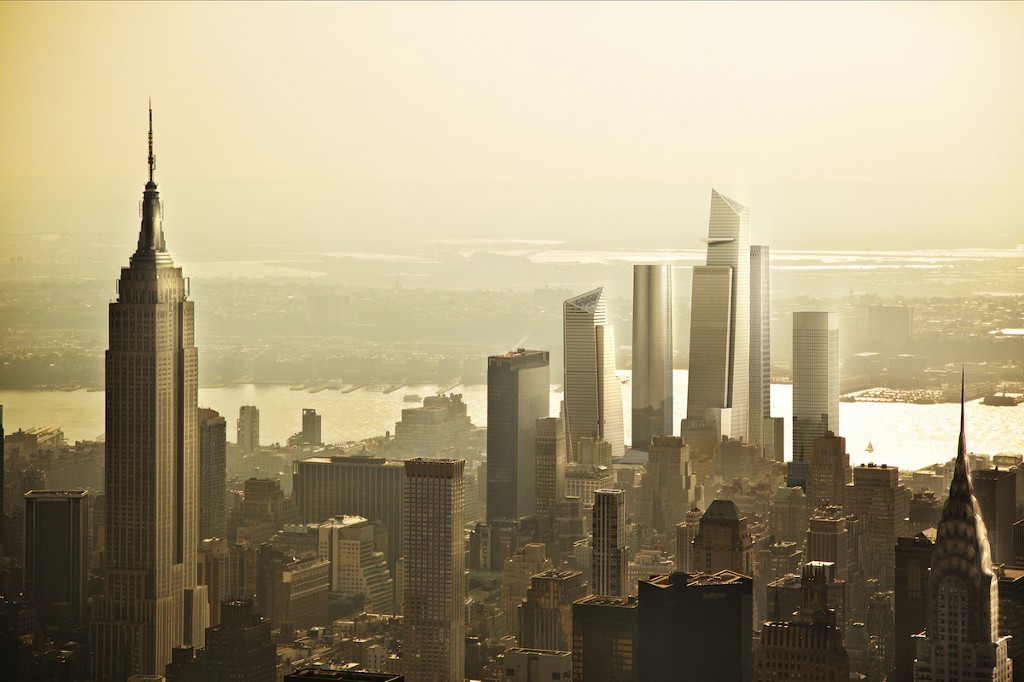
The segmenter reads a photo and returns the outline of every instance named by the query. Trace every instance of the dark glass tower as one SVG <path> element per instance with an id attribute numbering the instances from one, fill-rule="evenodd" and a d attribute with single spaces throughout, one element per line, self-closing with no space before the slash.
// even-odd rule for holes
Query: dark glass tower
<path id="1" fill-rule="evenodd" d="M 537 420 L 549 416 L 550 386 L 549 353 L 545 351 L 518 349 L 519 350 L 488 358 L 487 503 L 487 518 L 490 523 L 501 520 L 512 521 L 534 514 L 536 510 L 536 458 Z"/>

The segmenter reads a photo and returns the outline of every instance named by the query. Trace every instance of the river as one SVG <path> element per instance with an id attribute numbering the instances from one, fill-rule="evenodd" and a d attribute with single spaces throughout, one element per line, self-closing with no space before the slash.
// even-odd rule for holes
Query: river
<path id="1" fill-rule="evenodd" d="M 408 387 L 388 394 L 362 389 L 348 393 L 328 389 L 315 393 L 291 390 L 288 386 L 248 384 L 199 389 L 199 404 L 219 411 L 228 420 L 228 439 L 234 440 L 238 407 L 252 403 L 260 409 L 262 444 L 283 442 L 300 428 L 302 408 L 315 408 L 323 417 L 323 437 L 328 443 L 357 440 L 393 431 L 402 409 L 416 406 L 403 401 L 405 394 L 432 395 L 440 387 L 435 385 Z M 919 468 L 935 462 L 948 460 L 955 455 L 959 422 L 959 405 L 951 404 L 858 403 L 840 403 L 840 435 L 846 436 L 852 464 L 871 461 L 907 468 Z M 99 438 L 104 428 L 104 393 L 84 391 L 0 390 L 6 432 L 39 426 L 60 426 L 70 441 Z M 992 407 L 975 400 L 966 406 L 967 440 L 971 452 L 993 454 L 1004 452 L 1024 453 L 1024 407 Z M 473 385 L 454 388 L 462 394 L 473 424 L 486 426 L 486 385 Z M 787 457 L 791 451 L 790 421 L 792 392 L 791 385 L 772 385 L 772 414 L 787 419 L 786 443 Z M 685 413 L 687 371 L 675 371 L 675 425 Z M 626 442 L 630 441 L 630 383 L 622 383 Z M 562 393 L 552 390 L 552 414 L 556 414 Z M 873 454 L 864 453 L 868 442 L 873 443 Z M 629 371 L 618 373 L 625 379 Z"/>

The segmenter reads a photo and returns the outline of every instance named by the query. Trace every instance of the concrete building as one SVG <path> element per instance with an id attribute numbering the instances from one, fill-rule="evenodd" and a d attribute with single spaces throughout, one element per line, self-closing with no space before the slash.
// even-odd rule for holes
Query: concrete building
<path id="1" fill-rule="evenodd" d="M 502 666 L 504 671 L 503 682 L 549 682 L 553 680 L 572 680 L 572 656 L 570 651 L 556 651 L 532 648 L 514 647 L 504 651 Z"/>
<path id="2" fill-rule="evenodd" d="M 689 573 L 697 571 L 693 542 L 700 528 L 700 520 L 703 514 L 700 510 L 695 508 L 686 513 L 685 520 L 676 526 L 676 567 L 678 571 Z"/>
<path id="3" fill-rule="evenodd" d="M 194 342 L 194 310 L 187 283 L 166 247 L 162 225 L 162 206 L 154 178 L 155 160 L 152 144 L 152 114 L 150 110 L 149 179 L 144 190 L 138 247 L 118 280 L 117 300 L 109 304 L 109 348 L 106 353 L 105 493 L 105 567 L 103 595 L 93 601 L 91 630 L 95 679 L 120 681 L 132 675 L 162 675 L 175 645 L 202 645 L 206 624 L 206 590 L 196 588 L 196 552 L 198 545 L 198 464 L 197 403 L 198 355 Z M 186 623 L 186 613 L 195 617 Z"/>
<path id="4" fill-rule="evenodd" d="M 898 537 L 895 553 L 895 587 L 894 591 L 895 609 L 895 633 L 894 654 L 895 672 L 892 682 L 914 682 L 915 636 L 926 629 L 929 591 L 929 573 L 935 538 L 935 528 L 912 537 Z"/>
<path id="5" fill-rule="evenodd" d="M 383 523 L 390 540 L 385 551 L 389 567 L 394 570 L 395 563 L 401 555 L 401 539 L 403 535 L 403 514 L 405 474 L 402 462 L 390 461 L 382 457 L 361 455 L 313 457 L 297 461 L 293 464 L 293 495 L 301 523 L 318 523 L 339 515 L 359 515 L 370 521 Z"/>
<path id="6" fill-rule="evenodd" d="M 451 394 L 425 397 L 422 406 L 402 409 L 402 420 L 396 423 L 394 446 L 402 459 L 417 457 L 437 458 L 475 455 L 482 451 L 482 447 L 478 446 L 479 432 L 471 421 L 461 394 Z"/>
<path id="7" fill-rule="evenodd" d="M 536 421 L 536 514 L 556 515 L 559 503 L 566 495 L 566 475 L 567 455 L 563 420 L 556 417 L 544 417 Z"/>
<path id="8" fill-rule="evenodd" d="M 793 316 L 792 382 L 793 386 L 793 463 L 803 463 L 808 461 L 814 448 L 814 441 L 828 432 L 839 433 L 839 329 L 838 314 L 831 312 L 796 312 Z"/>
<path id="9" fill-rule="evenodd" d="M 801 604 L 795 619 L 764 622 L 756 655 L 754 679 L 758 682 L 804 682 L 812 679 L 818 682 L 848 682 L 850 675 L 849 657 L 843 643 L 843 626 L 829 602 L 829 589 L 831 582 L 824 567 L 812 564 L 804 568 L 801 578 Z"/>
<path id="10" fill-rule="evenodd" d="M 536 513 L 537 457 L 537 420 L 549 416 L 550 404 L 550 378 L 549 355 L 547 351 L 518 349 L 512 352 L 488 357 L 487 410 L 487 521 L 492 522 L 501 520 L 512 521 Z"/>
<path id="11" fill-rule="evenodd" d="M 215 537 L 223 537 L 226 532 L 226 421 L 215 410 L 200 407 L 197 417 L 199 440 L 199 540 Z"/>
<path id="12" fill-rule="evenodd" d="M 259 410 L 254 406 L 250 406 L 244 405 L 239 408 L 239 416 L 236 422 L 237 438 L 237 444 L 242 455 L 250 455 L 256 452 L 260 446 L 259 415 Z"/>
<path id="13" fill-rule="evenodd" d="M 742 575 L 753 577 L 754 573 L 753 560 L 753 542 L 747 526 L 747 518 L 741 515 L 735 503 L 730 500 L 714 500 L 701 518 L 698 531 L 693 541 L 695 569 L 710 574 L 725 570 Z"/>
<path id="14" fill-rule="evenodd" d="M 972 476 L 975 494 L 981 508 L 981 512 L 988 531 L 993 563 L 1012 564 L 1014 559 L 1013 546 L 1013 524 L 1018 520 L 1016 504 L 1016 479 L 1019 474 L 1019 469 L 1010 470 L 995 468 L 974 472 Z"/>
<path id="15" fill-rule="evenodd" d="M 575 602 L 573 608 L 572 679 L 581 682 L 638 682 L 637 670 L 638 618 L 638 603 L 636 598 L 593 595 Z"/>
<path id="16" fill-rule="evenodd" d="M 24 585 L 24 598 L 38 609 L 40 620 L 49 625 L 82 626 L 88 622 L 87 604 L 88 596 L 87 586 L 91 549 L 91 499 L 85 490 L 66 491 L 34 490 L 25 494 Z"/>
<path id="17" fill-rule="evenodd" d="M 693 268 L 687 409 L 682 435 L 690 442 L 688 431 L 707 421 L 716 422 L 717 435 L 748 440 L 750 344 L 750 276 L 749 209 L 712 189 L 706 264 Z"/>
<path id="18" fill-rule="evenodd" d="M 505 561 L 502 577 L 501 596 L 502 609 L 505 615 L 505 634 L 516 634 L 519 628 L 519 607 L 525 598 L 533 576 L 552 568 L 553 564 L 546 554 L 546 546 L 542 543 L 528 543 L 523 548 L 522 552 L 515 554 Z"/>
<path id="19" fill-rule="evenodd" d="M 689 449 L 680 436 L 651 436 L 648 445 L 648 460 L 640 486 L 639 521 L 644 533 L 665 533 L 683 521 L 689 509 L 703 504 L 702 489 L 696 483 L 689 456 Z"/>
<path id="20" fill-rule="evenodd" d="M 277 654 L 275 645 L 271 639 L 271 622 L 254 611 L 252 600 L 229 600 L 221 606 L 222 621 L 219 625 L 210 627 L 206 633 L 206 647 L 198 660 L 201 673 L 200 678 L 205 682 L 227 682 L 238 680 L 249 682 L 274 682 L 276 678 Z"/>
<path id="21" fill-rule="evenodd" d="M 305 407 L 302 411 L 302 431 L 301 442 L 308 445 L 318 446 L 323 445 L 322 432 L 322 416 L 318 414 L 315 409 Z"/>
<path id="22" fill-rule="evenodd" d="M 531 582 L 524 601 L 519 606 L 519 620 L 518 639 L 521 646 L 530 648 L 569 651 L 572 645 L 572 603 L 588 596 L 587 585 L 580 571 L 549 569 L 531 577 Z"/>
<path id="23" fill-rule="evenodd" d="M 1010 637 L 1007 647 L 1008 655 L 1013 664 L 1013 682 L 1024 680 L 1024 567 L 999 566 L 997 570 L 999 599 L 999 632 Z"/>
<path id="24" fill-rule="evenodd" d="M 726 570 L 713 573 L 677 573 L 640 581 L 638 600 L 638 629 L 637 680 L 732 680 L 738 682 L 749 682 L 752 678 L 752 621 L 753 615 L 752 578 Z"/>
<path id="25" fill-rule="evenodd" d="M 853 484 L 846 487 L 846 509 L 852 514 L 864 519 L 872 549 L 878 561 L 878 575 L 868 575 L 879 578 L 881 590 L 891 590 L 894 584 L 896 538 L 906 536 L 906 520 L 909 514 L 910 493 L 899 481 L 899 468 L 884 465 L 867 464 L 855 467 L 853 471 Z"/>
<path id="26" fill-rule="evenodd" d="M 210 627 L 214 627 L 221 622 L 221 608 L 222 602 L 230 597 L 238 596 L 231 591 L 231 553 L 226 538 L 205 538 L 202 542 L 197 554 L 197 583 L 206 586 L 208 598 Z"/>
<path id="27" fill-rule="evenodd" d="M 375 524 L 362 517 L 349 515 L 336 517 L 317 526 L 318 554 L 322 559 L 330 562 L 329 576 L 330 590 L 336 595 L 347 597 L 363 595 L 363 610 L 373 613 L 382 614 L 394 613 L 394 584 L 383 552 L 376 549 L 376 541 L 378 534 Z"/>
<path id="28" fill-rule="evenodd" d="M 595 595 L 608 596 L 624 596 L 626 592 L 626 521 L 625 498 L 623 491 L 603 489 L 596 491 L 592 515 L 592 555 L 591 566 L 593 579 L 592 590 Z"/>
<path id="29" fill-rule="evenodd" d="M 646 450 L 654 436 L 673 436 L 673 331 L 672 270 L 670 265 L 633 265 L 633 309 L 632 368 L 631 386 L 632 394 L 632 448 Z"/>
<path id="30" fill-rule="evenodd" d="M 620 385 L 616 376 L 614 328 L 609 324 L 603 288 L 599 288 L 565 301 L 563 305 L 564 388 L 565 422 L 570 462 L 580 461 L 579 440 L 584 437 L 604 440 L 611 444 L 613 458 L 624 453 L 623 410 Z"/>
<path id="31" fill-rule="evenodd" d="M 1011 682 L 1012 664 L 1008 656 L 1008 637 L 1000 633 L 998 580 L 993 570 L 985 523 L 978 511 L 980 506 L 974 495 L 971 474 L 968 463 L 964 423 L 964 401 L 961 395 L 961 419 L 959 443 L 952 482 L 936 535 L 929 576 L 930 595 L 925 633 L 916 637 L 917 648 L 913 679 L 918 682 L 950 682 L 966 680 L 988 680 L 994 682 Z"/>
<path id="32" fill-rule="evenodd" d="M 404 632 L 403 655 L 406 676 L 410 682 L 461 682 L 464 678 L 465 652 L 465 550 L 463 538 L 463 477 L 464 461 L 414 459 L 405 462 L 403 554 L 404 560 L 404 594 L 403 598 Z"/>
<path id="33" fill-rule="evenodd" d="M 813 440 L 813 448 L 808 458 L 806 489 L 808 509 L 813 510 L 829 505 L 844 506 L 846 485 L 852 482 L 852 473 L 845 438 L 836 436 L 831 430 Z"/>

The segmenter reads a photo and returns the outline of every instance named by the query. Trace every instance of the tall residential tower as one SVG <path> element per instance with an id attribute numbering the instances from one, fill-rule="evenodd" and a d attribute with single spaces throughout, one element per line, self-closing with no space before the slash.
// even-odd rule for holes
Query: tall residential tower
<path id="1" fill-rule="evenodd" d="M 673 432 L 673 378 L 672 271 L 669 265 L 644 265 L 633 266 L 633 329 L 632 352 L 632 448 L 646 450 L 654 436 L 671 436 Z"/>
<path id="2" fill-rule="evenodd" d="M 804 463 L 809 460 L 814 447 L 814 441 L 828 432 L 839 433 L 839 336 L 838 315 L 833 312 L 796 312 L 793 316 L 793 343 L 792 366 L 793 400 L 793 462 Z"/>
<path id="3" fill-rule="evenodd" d="M 105 506 L 106 524 L 104 594 L 94 602 L 91 632 L 94 649 L 94 677 L 99 680 L 122 680 L 134 674 L 162 675 L 175 646 L 185 644 L 201 646 L 205 624 L 205 587 L 196 589 L 198 532 L 197 353 L 193 338 L 194 311 L 186 279 L 166 248 L 161 222 L 162 207 L 154 178 L 155 161 L 152 144 L 152 113 L 150 109 L 149 180 L 145 187 L 138 245 L 118 283 L 117 300 L 109 305 L 109 349 L 106 353 Z"/>

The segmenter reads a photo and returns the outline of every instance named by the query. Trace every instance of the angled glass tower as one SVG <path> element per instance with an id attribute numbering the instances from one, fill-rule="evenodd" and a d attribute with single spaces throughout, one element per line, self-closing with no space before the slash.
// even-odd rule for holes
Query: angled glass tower
<path id="1" fill-rule="evenodd" d="M 614 331 L 608 320 L 603 287 L 567 300 L 563 304 L 564 393 L 566 418 L 567 446 L 570 462 L 579 461 L 579 440 L 584 437 L 605 440 L 611 444 L 613 457 L 620 457 L 624 451 L 623 412 L 620 385 L 615 375 L 615 352 Z"/>
<path id="2" fill-rule="evenodd" d="M 163 675 L 174 647 L 184 644 L 202 647 L 205 625 L 205 587 L 196 588 L 198 531 L 197 351 L 193 338 L 193 306 L 185 279 L 167 251 L 161 223 L 162 207 L 154 178 L 155 162 L 152 144 L 152 113 L 150 109 L 149 180 L 145 187 L 138 245 L 118 283 L 118 298 L 109 306 L 109 348 L 106 353 L 105 496 L 106 528 L 104 594 L 94 603 L 91 637 L 94 649 L 94 679 L 119 681 L 133 675 Z"/>
<path id="3" fill-rule="evenodd" d="M 672 305 L 672 274 L 670 265 L 645 265 L 633 267 L 633 334 L 632 357 L 632 431 L 631 442 L 633 448 L 647 450 L 654 436 L 671 436 L 673 432 L 673 386 L 672 363 L 673 348 Z"/>
<path id="4" fill-rule="evenodd" d="M 916 636 L 917 656 L 914 665 L 914 679 L 923 682 L 950 682 L 968 680 L 1010 682 L 1013 674 L 1007 648 L 1009 637 L 999 634 L 998 581 L 993 571 L 987 531 L 973 487 L 966 451 L 964 428 L 964 402 L 962 393 L 960 436 L 953 477 L 937 530 L 929 577 L 929 599 L 925 634 Z"/>
<path id="5" fill-rule="evenodd" d="M 770 381 L 771 377 L 770 326 L 769 246 L 754 245 L 750 246 L 750 324 L 748 440 L 763 447 L 773 434 L 765 433 L 765 420 L 770 418 Z"/>
<path id="6" fill-rule="evenodd" d="M 689 377 L 687 397 L 687 421 L 715 420 L 720 435 L 747 440 L 748 436 L 748 413 L 750 329 L 750 270 L 749 209 L 712 189 L 707 250 L 706 265 L 694 267 L 693 278 L 690 331 Z"/>

